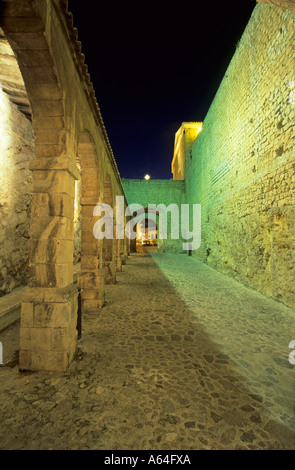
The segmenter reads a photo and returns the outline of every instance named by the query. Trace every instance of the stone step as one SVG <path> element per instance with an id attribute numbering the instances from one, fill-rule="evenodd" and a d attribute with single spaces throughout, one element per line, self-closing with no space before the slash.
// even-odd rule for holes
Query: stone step
<path id="1" fill-rule="evenodd" d="M 25 291 L 26 287 L 21 287 L 16 289 L 12 292 L 0 298 L 0 331 L 2 331 L 6 328 L 20 319 L 21 307 L 21 303 L 22 297 Z"/>
<path id="2" fill-rule="evenodd" d="M 26 286 L 15 289 L 11 293 L 4 296 L 0 298 L 0 332 L 2 331 L 14 323 L 20 320 L 21 310 L 21 305 L 22 297 L 25 291 Z M 74 278 L 73 280 L 75 284 L 77 281 L 77 275 L 81 268 L 80 263 L 74 266 Z"/>

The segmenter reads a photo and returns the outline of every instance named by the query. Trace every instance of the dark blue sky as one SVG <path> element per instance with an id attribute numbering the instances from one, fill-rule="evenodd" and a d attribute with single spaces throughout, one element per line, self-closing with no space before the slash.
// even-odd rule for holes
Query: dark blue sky
<path id="1" fill-rule="evenodd" d="M 196 1 L 176 2 L 159 1 L 139 2 L 105 2 L 89 0 L 69 0 L 69 9 L 74 15 L 74 25 L 77 29 L 97 99 L 121 176 L 125 178 L 142 178 L 148 172 L 152 178 L 170 178 L 175 134 L 183 121 L 203 121 L 234 53 L 238 41 L 242 35 L 256 4 L 255 0 L 213 0 L 200 3 Z"/>

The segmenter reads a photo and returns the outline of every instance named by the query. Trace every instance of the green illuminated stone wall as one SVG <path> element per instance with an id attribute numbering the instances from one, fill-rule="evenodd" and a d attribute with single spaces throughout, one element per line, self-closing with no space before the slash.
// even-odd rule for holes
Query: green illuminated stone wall
<path id="1" fill-rule="evenodd" d="M 122 179 L 122 183 L 128 204 L 139 204 L 146 209 L 149 204 L 165 204 L 167 207 L 171 204 L 175 204 L 180 207 L 185 202 L 184 195 L 184 181 L 176 180 L 166 180 L 162 179 L 152 180 L 153 179 L 147 181 L 143 179 Z M 169 228 L 171 227 L 168 222 L 168 236 L 167 240 L 159 241 L 159 250 L 165 252 L 182 252 L 182 239 L 174 240 L 170 237 L 171 234 Z"/>
<path id="2" fill-rule="evenodd" d="M 294 307 L 294 255 L 295 235 L 294 231 L 295 147 L 295 78 L 294 47 L 295 13 L 272 5 L 258 4 L 255 9 L 222 82 L 203 124 L 203 131 L 197 138 L 193 146 L 192 156 L 187 158 L 185 181 L 187 203 L 200 203 L 202 207 L 202 246 L 193 255 L 220 271 L 230 275 L 268 296 Z"/>

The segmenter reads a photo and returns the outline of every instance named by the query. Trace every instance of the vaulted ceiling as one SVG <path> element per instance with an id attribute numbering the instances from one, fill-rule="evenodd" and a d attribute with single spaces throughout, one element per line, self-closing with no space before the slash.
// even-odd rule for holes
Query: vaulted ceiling
<path id="1" fill-rule="evenodd" d="M 26 90 L 20 70 L 14 53 L 5 37 L 2 29 L 0 27 L 0 81 L 2 88 L 8 95 L 11 101 L 17 105 L 20 111 L 30 119 L 31 117 L 31 113 L 30 104 L 28 99 Z"/>
<path id="2" fill-rule="evenodd" d="M 255 0 L 259 3 L 271 4 L 284 8 L 291 10 L 295 10 L 295 0 Z"/>

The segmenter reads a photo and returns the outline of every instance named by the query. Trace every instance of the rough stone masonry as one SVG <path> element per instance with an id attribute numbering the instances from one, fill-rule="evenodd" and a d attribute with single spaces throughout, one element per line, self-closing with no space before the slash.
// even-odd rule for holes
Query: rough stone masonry
<path id="1" fill-rule="evenodd" d="M 0 236 L 0 296 L 23 284 L 28 286 L 22 301 L 20 344 L 20 368 L 32 370 L 66 370 L 77 350 L 77 287 L 74 274 L 74 263 L 81 262 L 76 278 L 82 290 L 82 309 L 103 307 L 105 299 L 104 284 L 116 282 L 116 272 L 121 270 L 130 249 L 129 240 L 100 242 L 93 238 L 92 227 L 94 223 L 93 210 L 97 203 L 105 202 L 113 206 L 117 196 L 125 195 L 126 208 L 130 201 L 121 180 L 99 109 L 66 1 L 16 0 L 7 3 L 0 32 L 1 40 L 0 79 L 2 83 L 0 110 L 3 131 L 0 135 L 1 167 L 0 211 L 2 224 Z M 164 182 L 146 182 L 142 198 L 150 195 L 151 183 L 159 191 L 152 203 L 202 204 L 202 245 L 193 255 L 210 265 L 268 296 L 294 308 L 294 188 L 295 180 L 294 137 L 295 87 L 294 28 L 294 0 L 259 2 L 255 9 L 202 126 L 184 125 L 182 171 L 175 170 L 174 179 Z M 165 250 L 178 251 L 176 244 L 167 243 Z"/>

